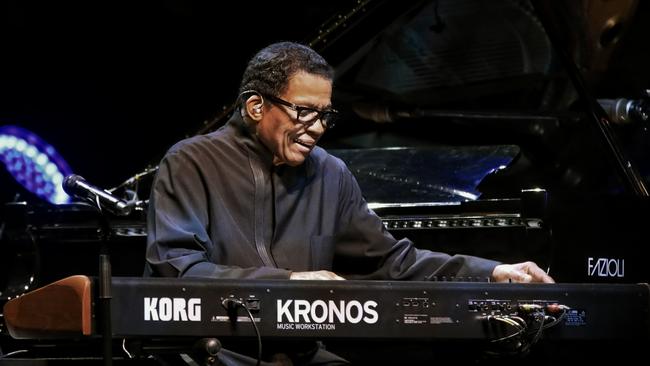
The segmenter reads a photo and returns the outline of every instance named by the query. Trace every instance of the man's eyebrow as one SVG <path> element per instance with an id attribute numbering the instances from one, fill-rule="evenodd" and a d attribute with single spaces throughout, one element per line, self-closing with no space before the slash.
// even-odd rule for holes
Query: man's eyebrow
<path id="1" fill-rule="evenodd" d="M 331 102 L 325 106 L 322 107 L 313 103 L 313 102 L 308 101 L 302 102 L 298 102 L 290 101 L 290 102 L 299 107 L 303 107 L 321 111 L 327 111 L 332 109 L 332 104 Z"/>
<path id="2" fill-rule="evenodd" d="M 327 111 L 332 109 L 332 105 L 331 103 L 323 107 L 315 105 L 316 104 L 307 103 L 303 105 L 302 106 L 306 107 L 320 111 Z"/>

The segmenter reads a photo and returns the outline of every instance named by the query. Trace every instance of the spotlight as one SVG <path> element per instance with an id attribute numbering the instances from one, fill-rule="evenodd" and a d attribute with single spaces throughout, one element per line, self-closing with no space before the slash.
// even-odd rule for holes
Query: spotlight
<path id="1" fill-rule="evenodd" d="M 15 126 L 1 126 L 0 131 L 0 159 L 5 165 L 7 169 L 18 182 L 29 191 L 53 204 L 69 203 L 71 199 L 64 191 L 62 185 L 64 177 L 72 174 L 70 167 L 54 148 L 35 134 L 23 128 Z"/>

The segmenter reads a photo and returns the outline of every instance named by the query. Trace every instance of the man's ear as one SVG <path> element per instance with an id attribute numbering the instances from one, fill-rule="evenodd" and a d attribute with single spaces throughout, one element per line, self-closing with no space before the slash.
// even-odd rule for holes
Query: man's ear
<path id="1" fill-rule="evenodd" d="M 258 94 L 252 94 L 245 102 L 245 108 L 247 113 L 249 117 L 255 121 L 261 120 L 263 113 L 263 109 L 264 101 L 262 96 Z"/>

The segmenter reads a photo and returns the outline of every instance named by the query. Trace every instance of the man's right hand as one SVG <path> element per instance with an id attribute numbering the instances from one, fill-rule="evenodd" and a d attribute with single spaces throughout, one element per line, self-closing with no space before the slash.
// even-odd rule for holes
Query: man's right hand
<path id="1" fill-rule="evenodd" d="M 292 272 L 290 276 L 290 280 L 344 280 L 346 279 L 332 272 L 324 270 L 318 271 L 294 272 Z"/>

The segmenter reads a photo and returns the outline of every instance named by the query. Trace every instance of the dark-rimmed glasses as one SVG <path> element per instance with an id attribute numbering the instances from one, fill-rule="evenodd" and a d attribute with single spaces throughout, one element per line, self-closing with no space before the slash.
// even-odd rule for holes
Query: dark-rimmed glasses
<path id="1" fill-rule="evenodd" d="M 263 95 L 269 100 L 274 103 L 280 104 L 285 106 L 296 112 L 295 120 L 301 124 L 308 128 L 317 121 L 320 120 L 324 128 L 327 129 L 334 127 L 338 115 L 338 111 L 334 109 L 325 110 L 323 111 L 308 107 L 297 105 L 271 95 Z"/>

